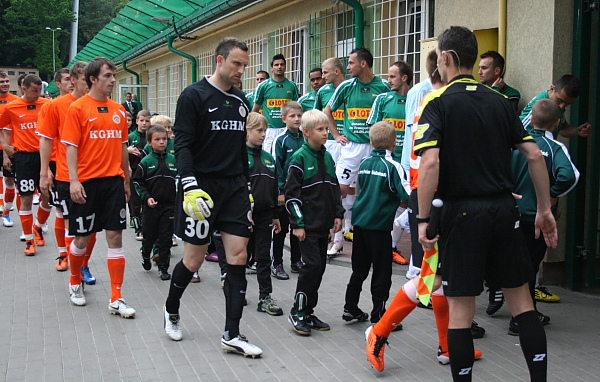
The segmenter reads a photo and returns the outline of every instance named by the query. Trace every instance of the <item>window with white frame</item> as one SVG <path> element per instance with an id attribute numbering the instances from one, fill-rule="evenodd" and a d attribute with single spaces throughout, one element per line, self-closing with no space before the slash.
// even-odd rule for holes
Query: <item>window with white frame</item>
<path id="1" fill-rule="evenodd" d="M 180 88 L 180 92 L 184 90 L 189 84 L 188 83 L 188 61 L 183 61 L 181 65 L 181 75 Z"/>
<path id="2" fill-rule="evenodd" d="M 157 113 L 164 115 L 169 115 L 168 106 L 169 108 L 168 99 L 169 90 L 168 79 L 168 67 L 162 67 L 158 69 L 157 93 L 158 97 L 157 102 Z"/>
<path id="3" fill-rule="evenodd" d="M 305 85 L 306 51 L 306 27 L 299 22 L 294 25 L 282 28 L 275 31 L 275 50 L 276 54 L 282 53 L 286 59 L 286 77 L 294 82 L 298 85 L 301 95 L 306 91 Z"/>
<path id="4" fill-rule="evenodd" d="M 151 112 L 155 112 L 157 109 L 157 101 L 158 97 L 157 90 L 157 70 L 149 70 L 149 78 L 148 99 L 148 103 L 147 107 Z"/>
<path id="5" fill-rule="evenodd" d="M 177 63 L 170 65 L 169 72 L 169 114 L 166 114 L 172 117 L 175 115 L 177 101 L 181 92 L 180 87 L 180 69 L 181 63 Z"/>
<path id="6" fill-rule="evenodd" d="M 209 76 L 213 74 L 215 67 L 213 62 L 214 58 L 214 52 L 210 51 L 208 52 L 204 52 L 199 55 L 199 78 L 201 79 L 205 76 Z"/>
<path id="7" fill-rule="evenodd" d="M 268 63 L 265 66 L 265 61 L 268 62 L 265 58 L 268 53 L 268 42 L 264 35 L 262 34 L 245 41 L 249 50 L 249 62 L 242 80 L 243 86 L 243 90 L 246 92 L 252 92 L 257 88 L 256 76 L 257 72 L 261 70 L 269 71 Z"/>
<path id="8" fill-rule="evenodd" d="M 430 37 L 430 9 L 433 9 L 432 0 L 375 0 L 372 6 L 374 13 L 374 52 L 375 64 L 373 69 L 375 74 L 385 77 L 389 68 L 395 61 L 402 60 L 408 62 L 413 69 L 415 79 L 421 71 L 420 62 L 420 40 Z"/>

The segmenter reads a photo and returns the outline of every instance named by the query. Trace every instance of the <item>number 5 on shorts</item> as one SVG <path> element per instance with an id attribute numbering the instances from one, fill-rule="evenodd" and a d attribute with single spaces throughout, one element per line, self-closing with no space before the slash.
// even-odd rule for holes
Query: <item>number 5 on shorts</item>
<path id="1" fill-rule="evenodd" d="M 351 174 L 351 169 L 347 168 L 345 168 L 341 177 L 344 180 L 349 179 Z"/>

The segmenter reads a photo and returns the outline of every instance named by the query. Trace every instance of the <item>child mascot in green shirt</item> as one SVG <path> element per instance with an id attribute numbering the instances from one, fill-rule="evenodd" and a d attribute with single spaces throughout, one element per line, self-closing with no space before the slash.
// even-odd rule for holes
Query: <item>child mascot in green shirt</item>
<path id="1" fill-rule="evenodd" d="M 293 308 L 289 316 L 289 321 L 298 334 L 308 336 L 314 330 L 329 331 L 330 326 L 313 315 L 318 299 L 318 290 L 326 267 L 328 234 L 333 225 L 334 232 L 340 232 L 344 210 L 341 204 L 341 191 L 335 172 L 335 167 L 331 154 L 324 149 L 328 134 L 328 117 L 320 110 L 312 110 L 303 114 L 302 119 L 303 132 L 307 142 L 292 156 L 285 188 L 286 206 L 294 236 L 299 239 L 301 255 L 304 265 L 300 268 Z"/>

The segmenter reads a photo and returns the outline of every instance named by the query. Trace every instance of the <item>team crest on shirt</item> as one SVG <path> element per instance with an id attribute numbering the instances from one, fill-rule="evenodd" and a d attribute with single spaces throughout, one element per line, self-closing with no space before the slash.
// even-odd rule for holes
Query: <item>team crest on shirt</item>
<path id="1" fill-rule="evenodd" d="M 119 116 L 115 113 L 112 118 L 114 123 L 116 124 L 120 124 L 121 120 Z"/>
<path id="2" fill-rule="evenodd" d="M 124 208 L 123 207 L 120 211 L 120 218 L 122 218 L 122 219 L 126 218 L 126 212 Z"/>
<path id="3" fill-rule="evenodd" d="M 242 117 L 246 117 L 246 109 L 241 105 L 239 108 L 239 112 L 241 116 Z"/>

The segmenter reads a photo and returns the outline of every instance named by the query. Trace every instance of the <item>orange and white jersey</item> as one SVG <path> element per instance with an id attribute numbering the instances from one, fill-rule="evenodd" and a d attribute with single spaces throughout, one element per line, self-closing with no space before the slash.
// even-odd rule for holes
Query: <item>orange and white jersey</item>
<path id="1" fill-rule="evenodd" d="M 7 104 L 11 102 L 20 98 L 20 97 L 17 96 L 11 93 L 7 93 L 5 97 L 0 97 L 0 116 L 1 116 Z M 2 150 L 2 146 L 0 144 L 0 150 Z M 0 126 L 0 130 L 1 129 L 5 126 Z"/>
<path id="2" fill-rule="evenodd" d="M 78 147 L 78 174 L 80 183 L 91 179 L 117 176 L 123 176 L 122 163 L 123 144 L 128 142 L 128 130 L 125 111 L 124 107 L 111 99 L 104 101 L 97 100 L 88 95 L 86 95 L 72 103 L 68 111 L 61 135 L 61 143 Z"/>
<path id="3" fill-rule="evenodd" d="M 54 100 L 44 105 L 38 121 L 36 132 L 39 135 L 53 140 L 53 150 L 50 160 L 56 162 L 57 169 L 56 170 L 55 179 L 62 181 L 68 182 L 69 178 L 68 167 L 66 159 L 66 146 L 61 143 L 61 134 L 67 114 L 70 105 L 78 99 L 70 93 Z"/>
<path id="4" fill-rule="evenodd" d="M 44 98 L 40 97 L 36 102 L 26 102 L 23 98 L 19 98 L 7 104 L 0 116 L 0 126 L 3 126 L 5 130 L 12 131 L 13 146 L 19 151 L 26 152 L 39 152 L 39 138 L 35 132 L 37 125 L 39 114 L 43 105 L 50 101 Z"/>

